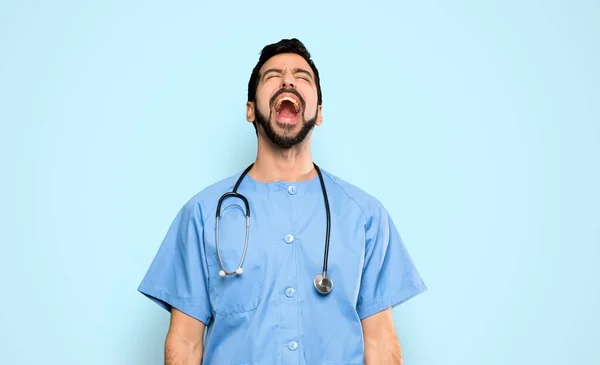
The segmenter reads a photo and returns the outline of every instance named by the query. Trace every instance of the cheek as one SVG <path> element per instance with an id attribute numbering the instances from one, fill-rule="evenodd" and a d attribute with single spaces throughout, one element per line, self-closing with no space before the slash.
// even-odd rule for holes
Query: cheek
<path id="1" fill-rule="evenodd" d="M 309 93 L 304 93 L 302 94 L 304 98 L 306 103 L 305 110 L 305 114 L 310 115 L 311 117 L 316 113 L 317 107 L 317 98 L 316 94 L 313 94 L 312 91 Z"/>
<path id="2" fill-rule="evenodd" d="M 263 115 L 268 115 L 270 110 L 268 100 L 260 100 L 258 106 L 259 104 L 259 108 Z"/>
<path id="3" fill-rule="evenodd" d="M 297 89 L 306 101 L 308 103 L 312 102 L 316 104 L 317 98 L 317 92 L 316 87 L 306 82 L 303 84 L 299 84 Z"/>
<path id="4" fill-rule="evenodd" d="M 263 87 L 258 91 L 257 96 L 257 103 L 260 110 L 260 111 L 264 113 L 269 111 L 270 109 L 269 105 L 269 101 L 271 97 L 275 91 L 273 88 L 265 87 Z"/>

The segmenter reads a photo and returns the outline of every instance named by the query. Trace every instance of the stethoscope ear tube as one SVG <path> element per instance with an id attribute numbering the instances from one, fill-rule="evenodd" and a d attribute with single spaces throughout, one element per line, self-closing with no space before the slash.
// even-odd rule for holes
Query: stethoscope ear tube
<path id="1" fill-rule="evenodd" d="M 236 192 L 228 192 L 223 194 L 219 200 L 216 211 L 216 220 L 215 233 L 216 235 L 215 242 L 218 259 L 221 267 L 219 274 L 220 276 L 241 275 L 243 272 L 243 268 L 242 268 L 245 258 L 248 246 L 250 225 L 250 208 L 249 203 L 246 197 Z M 244 203 L 246 210 L 245 209 L 246 221 L 246 230 L 244 247 L 242 256 L 238 266 L 235 271 L 230 272 L 225 269 L 220 253 L 219 242 L 219 226 L 221 207 L 224 200 L 229 197 L 233 197 L 241 199 Z"/>

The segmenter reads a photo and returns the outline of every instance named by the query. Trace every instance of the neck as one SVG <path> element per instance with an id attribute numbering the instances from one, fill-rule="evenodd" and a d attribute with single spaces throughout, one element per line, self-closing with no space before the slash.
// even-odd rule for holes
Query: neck
<path id="1" fill-rule="evenodd" d="M 252 178 L 261 182 L 269 182 L 280 181 L 295 182 L 308 180 L 312 178 L 316 175 L 312 160 L 309 142 L 310 136 L 308 136 L 303 142 L 291 148 L 285 149 L 275 145 L 267 138 L 258 138 L 258 145 L 257 156 L 253 167 L 249 172 Z"/>

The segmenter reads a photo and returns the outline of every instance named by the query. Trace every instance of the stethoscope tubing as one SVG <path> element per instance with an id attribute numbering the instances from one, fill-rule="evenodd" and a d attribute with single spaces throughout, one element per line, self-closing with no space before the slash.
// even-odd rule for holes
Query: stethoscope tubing
<path id="1" fill-rule="evenodd" d="M 254 164 L 252 162 L 242 173 L 235 184 L 232 192 L 227 192 L 222 195 L 218 202 L 216 210 L 216 225 L 215 229 L 216 237 L 215 241 L 218 259 L 221 267 L 219 275 L 222 276 L 238 275 L 244 273 L 242 268 L 246 255 L 249 241 L 250 219 L 250 205 L 246 197 L 239 193 L 237 191 L 242 181 Z M 225 270 L 220 252 L 219 241 L 219 224 L 222 204 L 225 199 L 231 197 L 240 198 L 244 203 L 245 207 L 246 225 L 246 230 L 244 248 L 239 264 L 235 271 L 230 272 Z M 327 294 L 332 290 L 333 282 L 327 275 L 331 225 L 331 217 L 329 201 L 323 177 L 320 169 L 314 162 L 313 165 L 317 172 L 322 190 L 326 212 L 326 225 L 325 246 L 322 272 L 317 275 L 314 280 L 314 285 L 317 291 L 322 294 Z"/>

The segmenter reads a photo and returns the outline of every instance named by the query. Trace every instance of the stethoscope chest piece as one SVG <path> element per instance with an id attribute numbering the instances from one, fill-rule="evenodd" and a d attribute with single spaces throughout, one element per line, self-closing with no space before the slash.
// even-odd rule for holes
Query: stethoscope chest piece
<path id="1" fill-rule="evenodd" d="M 321 294 L 329 294 L 331 291 L 333 287 L 333 283 L 332 279 L 322 273 L 320 273 L 315 277 L 314 281 L 314 285 L 317 291 Z"/>

